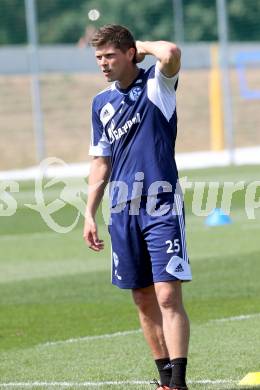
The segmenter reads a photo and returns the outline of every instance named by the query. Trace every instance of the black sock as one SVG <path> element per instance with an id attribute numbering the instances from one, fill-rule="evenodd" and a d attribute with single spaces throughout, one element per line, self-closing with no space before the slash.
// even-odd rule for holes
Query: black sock
<path id="1" fill-rule="evenodd" d="M 177 358 L 171 360 L 172 372 L 172 377 L 170 383 L 170 387 L 178 387 L 182 388 L 183 386 L 185 389 L 186 385 L 186 372 L 187 358 Z"/>
<path id="2" fill-rule="evenodd" d="M 172 369 L 170 360 L 167 356 L 167 358 L 164 358 L 155 360 L 156 365 L 160 376 L 160 379 L 161 385 L 168 386 L 170 385 L 170 383 L 172 375 Z"/>

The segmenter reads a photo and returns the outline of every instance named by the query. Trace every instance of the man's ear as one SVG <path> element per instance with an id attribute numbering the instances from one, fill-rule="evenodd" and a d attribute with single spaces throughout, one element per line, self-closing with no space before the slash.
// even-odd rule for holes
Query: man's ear
<path id="1" fill-rule="evenodd" d="M 133 48 L 128 49 L 128 52 L 127 52 L 129 60 L 133 61 L 134 58 L 136 54 L 136 49 L 132 47 Z"/>

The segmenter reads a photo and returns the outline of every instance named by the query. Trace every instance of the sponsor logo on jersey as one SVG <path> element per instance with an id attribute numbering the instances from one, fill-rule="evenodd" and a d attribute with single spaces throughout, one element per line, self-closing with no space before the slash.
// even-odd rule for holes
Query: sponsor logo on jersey
<path id="1" fill-rule="evenodd" d="M 129 95 L 129 96 L 132 101 L 136 101 L 140 95 L 142 91 L 142 88 L 138 86 L 135 86 L 137 87 L 134 87 L 130 90 Z"/>
<path id="2" fill-rule="evenodd" d="M 114 115 L 115 111 L 115 110 L 111 103 L 107 103 L 101 110 L 100 115 L 100 119 L 103 125 L 104 127 L 112 117 Z"/>
<path id="3" fill-rule="evenodd" d="M 120 127 L 116 129 L 114 120 L 112 120 L 108 129 L 108 133 L 109 139 L 110 144 L 111 144 L 117 140 L 118 140 L 129 131 L 134 124 L 140 123 L 141 120 L 140 113 L 136 113 L 136 115 L 132 118 L 128 120 Z"/>

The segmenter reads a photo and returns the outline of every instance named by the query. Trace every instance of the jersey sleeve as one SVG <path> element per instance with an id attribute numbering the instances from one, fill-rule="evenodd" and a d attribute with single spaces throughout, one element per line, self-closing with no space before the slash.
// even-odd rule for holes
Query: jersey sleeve
<path id="1" fill-rule="evenodd" d="M 89 155 L 98 157 L 101 156 L 111 156 L 111 147 L 106 135 L 104 129 L 103 125 L 95 108 L 95 104 L 93 101 L 92 108 L 92 123 L 91 138 L 89 151 Z"/>
<path id="2" fill-rule="evenodd" d="M 168 121 L 170 120 L 176 108 L 176 92 L 178 81 L 178 73 L 172 77 L 167 77 L 160 71 L 159 67 L 159 63 L 157 62 L 154 68 L 154 72 L 152 72 L 148 80 L 147 85 L 147 94 L 150 101 L 158 107 Z"/>

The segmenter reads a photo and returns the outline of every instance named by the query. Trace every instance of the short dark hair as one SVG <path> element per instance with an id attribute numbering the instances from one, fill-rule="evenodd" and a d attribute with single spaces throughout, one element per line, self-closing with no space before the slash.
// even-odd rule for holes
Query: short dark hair
<path id="1" fill-rule="evenodd" d="M 97 47 L 102 46 L 108 43 L 113 44 L 115 48 L 119 49 L 123 52 L 125 52 L 129 49 L 132 48 L 136 49 L 135 40 L 131 32 L 125 27 L 120 25 L 112 24 L 107 24 L 98 29 L 92 38 L 91 43 L 92 47 Z M 136 61 L 134 57 L 134 64 Z"/>

